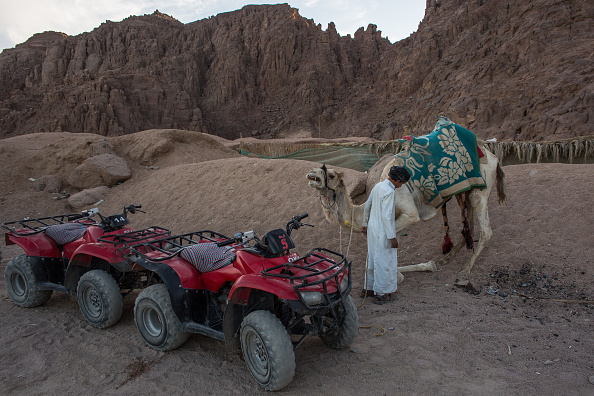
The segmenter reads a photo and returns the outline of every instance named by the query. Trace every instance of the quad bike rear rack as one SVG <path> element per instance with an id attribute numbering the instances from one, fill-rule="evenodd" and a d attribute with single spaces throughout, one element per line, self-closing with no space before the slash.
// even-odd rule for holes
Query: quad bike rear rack
<path id="1" fill-rule="evenodd" d="M 171 236 L 171 230 L 156 226 L 152 226 L 144 229 L 125 233 L 120 233 L 102 236 L 98 238 L 98 242 L 113 244 L 115 248 L 126 249 L 133 245 L 137 245 L 152 238 L 159 238 Z"/>
<path id="2" fill-rule="evenodd" d="M 293 261 L 289 261 L 283 264 L 268 268 L 261 272 L 264 276 L 288 279 L 300 300 L 308 309 L 319 308 L 331 308 L 343 299 L 343 297 L 349 294 L 352 286 L 351 271 L 351 262 L 342 254 L 323 248 L 318 247 L 311 250 L 308 254 Z M 302 289 L 320 284 L 322 285 L 325 304 L 312 306 L 306 303 L 302 295 Z M 339 279 L 339 275 L 348 270 L 347 277 L 348 284 L 345 290 L 341 290 Z M 337 292 L 330 294 L 328 291 L 327 282 L 333 278 L 337 286 Z M 292 269 L 306 270 L 308 273 L 304 275 L 294 275 Z M 323 269 L 316 268 L 317 265 L 325 262 L 333 264 L 327 268 Z M 321 275 L 324 276 L 322 278 L 312 279 Z"/>
<path id="3" fill-rule="evenodd" d="M 78 219 L 80 223 L 86 226 L 89 226 L 97 224 L 95 220 L 93 220 L 88 216 L 83 216 L 79 213 L 75 214 L 65 214 L 61 215 L 37 218 L 33 219 L 27 218 L 20 220 L 2 223 L 2 227 L 15 234 L 21 236 L 26 236 L 36 234 L 41 232 L 53 225 L 64 224 Z"/>
<path id="4" fill-rule="evenodd" d="M 154 240 L 141 242 L 130 246 L 130 255 L 140 256 L 144 259 L 153 262 L 161 262 L 172 258 L 180 253 L 183 248 L 200 243 L 211 242 L 220 242 L 220 239 L 229 240 L 230 238 L 220 233 L 208 230 L 203 230 L 184 234 L 159 238 Z M 146 254 L 156 251 L 161 253 L 160 257 L 150 256 Z"/>

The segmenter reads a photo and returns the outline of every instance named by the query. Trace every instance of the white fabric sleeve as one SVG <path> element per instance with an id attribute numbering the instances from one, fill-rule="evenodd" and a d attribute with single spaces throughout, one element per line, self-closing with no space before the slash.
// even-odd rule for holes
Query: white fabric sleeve
<path id="1" fill-rule="evenodd" d="M 391 239 L 396 238 L 395 225 L 395 194 L 396 193 L 392 192 L 382 197 L 381 204 L 381 216 L 382 222 L 387 239 Z"/>
<path id="2" fill-rule="evenodd" d="M 374 192 L 373 188 L 371 192 L 371 193 L 364 205 L 364 213 L 363 217 L 362 226 L 367 227 L 370 215 L 372 205 L 372 201 Z"/>

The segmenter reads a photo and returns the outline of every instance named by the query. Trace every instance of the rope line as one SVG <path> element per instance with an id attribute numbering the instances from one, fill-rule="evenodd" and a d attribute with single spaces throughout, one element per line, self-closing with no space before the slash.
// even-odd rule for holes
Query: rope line
<path id="1" fill-rule="evenodd" d="M 362 228 L 346 220 L 341 216 L 339 215 L 337 211 L 331 207 L 335 205 L 330 205 L 330 204 L 326 198 L 324 196 L 324 201 L 322 199 L 322 195 L 320 194 L 319 196 L 322 206 L 326 208 L 336 215 L 339 220 L 346 225 L 350 227 L 351 227 L 351 229 L 355 228 L 359 230 L 362 230 Z M 324 204 L 324 202 L 325 200 L 327 204 Z M 354 211 L 354 206 L 352 210 Z"/>
<path id="2" fill-rule="evenodd" d="M 381 329 L 381 332 L 376 334 L 376 337 L 382 336 L 386 333 L 386 329 L 381 326 L 377 325 L 371 325 L 367 326 L 361 326 L 358 328 L 370 328 L 377 327 Z"/>
<path id="3" fill-rule="evenodd" d="M 321 193 L 319 196 L 320 200 L 322 206 L 325 207 L 337 216 L 337 218 L 343 222 L 346 225 L 350 226 L 350 235 L 349 242 L 347 248 L 347 252 L 346 256 L 348 257 L 352 240 L 353 230 L 356 228 L 362 231 L 362 228 L 355 225 L 350 222 L 339 215 L 337 211 L 333 209 L 328 200 L 324 197 L 323 201 Z M 382 336 L 386 333 L 386 329 L 379 325 L 370 325 L 368 326 L 359 326 L 359 328 L 371 328 L 376 327 L 382 330 L 378 334 L 377 332 L 376 337 Z M 364 290 L 367 290 L 367 280 L 368 258 L 368 253 L 366 257 Z M 339 249 L 342 255 L 342 228 L 339 223 Z M 364 294 L 363 300 L 359 306 L 357 306 L 357 310 L 363 306 L 365 302 L 367 297 L 367 293 Z M 352 208 L 351 219 L 352 219 L 354 212 L 354 207 Z M 327 202 L 324 206 L 324 199 Z"/>

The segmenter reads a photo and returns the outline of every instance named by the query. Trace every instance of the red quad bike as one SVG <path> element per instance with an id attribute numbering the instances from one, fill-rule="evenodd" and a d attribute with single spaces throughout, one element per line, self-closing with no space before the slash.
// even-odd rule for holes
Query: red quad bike
<path id="1" fill-rule="evenodd" d="M 139 267 L 126 259 L 127 249 L 129 245 L 164 236 L 171 236 L 171 231 L 158 227 L 152 227 L 137 231 L 126 226 L 129 222 L 126 214 L 140 211 L 140 205 L 129 205 L 119 214 L 105 217 L 100 214 L 96 208 L 77 214 L 70 214 L 8 222 L 1 224 L 7 231 L 5 235 L 6 245 L 18 244 L 26 253 L 11 259 L 7 265 L 4 276 L 7 292 L 14 303 L 21 307 L 34 307 L 44 304 L 50 297 L 54 290 L 68 293 L 73 296 L 76 294 L 81 312 L 90 324 L 98 328 L 106 328 L 116 323 L 121 318 L 123 307 L 122 290 L 130 290 L 145 287 L 152 282 L 151 272 Z M 101 221 L 95 221 L 92 217 L 97 214 Z"/>
<path id="2" fill-rule="evenodd" d="M 307 224 L 301 223 L 307 214 L 291 218 L 285 230 L 277 229 L 269 232 L 260 240 L 253 231 L 238 233 L 232 238 L 207 230 L 148 241 L 130 247 L 130 260 L 156 273 L 163 283 L 149 286 L 137 296 L 134 311 L 135 323 L 141 336 L 150 347 L 162 351 L 172 350 L 182 345 L 192 333 L 202 334 L 225 342 L 229 353 L 243 352 L 244 359 L 254 379 L 266 390 L 278 390 L 288 385 L 294 376 L 295 366 L 294 350 L 309 335 L 318 335 L 330 348 L 341 349 L 350 345 L 358 334 L 358 313 L 350 294 L 351 286 L 350 262 L 344 255 L 322 248 L 315 248 L 303 256 L 290 252 L 295 246 L 290 237 L 291 231 Z"/>

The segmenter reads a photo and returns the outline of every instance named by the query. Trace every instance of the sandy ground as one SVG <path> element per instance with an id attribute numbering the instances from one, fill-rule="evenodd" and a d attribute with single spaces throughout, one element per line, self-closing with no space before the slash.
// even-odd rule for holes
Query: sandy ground
<path id="1" fill-rule="evenodd" d="M 345 351 L 328 350 L 319 338 L 309 337 L 296 351 L 296 374 L 291 384 L 280 393 L 288 395 L 429 395 L 580 395 L 593 394 L 594 358 L 594 210 L 594 165 L 533 164 L 505 166 L 508 206 L 498 206 L 494 193 L 490 200 L 490 215 L 493 237 L 478 260 L 470 277 L 472 288 L 455 287 L 456 271 L 471 254 L 466 251 L 434 273 L 407 273 L 394 301 L 381 307 L 359 298 L 366 256 L 365 240 L 361 234 L 351 234 L 324 220 L 318 198 L 304 176 L 317 164 L 304 161 L 269 160 L 241 157 L 228 148 L 223 141 L 199 134 L 152 131 L 108 140 L 118 154 L 125 157 L 133 171 L 133 178 L 113 188 L 99 208 L 102 214 L 115 214 L 126 204 L 140 203 L 147 212 L 133 215 L 132 224 L 136 229 L 157 224 L 178 233 L 207 228 L 227 234 L 254 229 L 259 235 L 285 224 L 292 216 L 306 212 L 315 228 L 303 228 L 293 234 L 298 252 L 306 252 L 316 245 L 348 253 L 354 267 L 354 299 L 359 309 L 361 329 L 353 345 Z M 178 350 L 164 353 L 147 348 L 133 324 L 134 292 L 125 298 L 123 320 L 107 330 L 95 329 L 84 320 L 75 301 L 57 291 L 44 306 L 26 310 L 11 303 L 3 283 L 0 289 L 0 381 L 2 394 L 15 395 L 59 394 L 67 395 L 214 394 L 263 394 L 239 356 L 226 354 L 224 343 L 196 334 Z M 103 137 L 61 133 L 23 136 L 0 141 L 0 222 L 75 212 L 53 194 L 36 190 L 30 179 L 52 174 L 66 179 L 70 171 L 87 157 L 89 144 Z M 436 218 L 411 228 L 400 242 L 399 261 L 402 266 L 439 258 L 442 235 L 440 219 Z M 2 243 L 1 273 L 10 258 L 21 253 L 20 248 Z M 457 210 L 449 210 L 452 236 L 459 236 Z M 348 179 L 358 176 L 347 172 Z"/>

